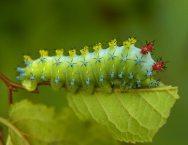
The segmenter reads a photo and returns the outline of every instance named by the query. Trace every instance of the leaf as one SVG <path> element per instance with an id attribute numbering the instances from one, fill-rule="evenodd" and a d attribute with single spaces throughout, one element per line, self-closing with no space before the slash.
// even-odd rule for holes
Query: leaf
<path id="1" fill-rule="evenodd" d="M 151 142 L 153 137 L 159 129 L 159 128 L 163 126 L 169 116 L 170 111 L 175 102 L 179 97 L 177 94 L 177 88 L 169 86 L 164 86 L 156 88 L 148 89 L 139 89 L 131 90 L 127 92 L 121 92 L 117 89 L 112 93 L 108 93 L 100 89 L 96 90 L 95 94 L 88 94 L 83 91 L 79 91 L 78 93 L 74 94 L 69 93 L 67 99 L 68 97 L 69 104 L 73 109 L 80 119 L 92 119 L 108 128 L 112 134 L 117 140 L 134 143 L 137 142 Z"/>
<path id="2" fill-rule="evenodd" d="M 120 143 L 113 139 L 111 135 L 109 133 L 104 126 L 100 126 L 100 125 L 92 121 L 80 121 L 76 116 L 72 110 L 73 109 L 67 108 L 66 107 L 60 115 L 59 113 L 59 116 L 61 121 L 64 125 L 64 132 L 66 132 L 66 134 L 64 137 L 63 143 L 62 145 L 103 145 L 120 145 Z"/>
<path id="3" fill-rule="evenodd" d="M 13 145 L 11 140 L 10 135 L 9 135 L 7 139 L 6 145 Z"/>
<path id="4" fill-rule="evenodd" d="M 33 104 L 26 100 L 15 104 L 11 108 L 10 115 L 10 122 L 5 119 L 1 118 L 2 123 L 9 127 L 9 133 L 7 141 L 7 145 L 97 145 L 110 145 L 108 144 L 115 145 L 120 145 L 120 143 L 113 139 L 110 134 L 106 131 L 104 127 L 97 124 L 93 122 L 87 121 L 84 122 L 79 120 L 75 115 L 73 111 L 69 108 L 64 109 L 59 113 L 54 113 L 54 110 L 52 108 L 48 108 L 44 105 Z"/>
<path id="5" fill-rule="evenodd" d="M 9 130 L 10 137 L 13 145 L 26 145 L 24 144 L 31 145 L 56 145 L 61 144 L 64 135 L 63 134 L 63 124 L 57 119 L 56 118 L 54 111 L 52 108 L 48 108 L 44 105 L 35 105 L 26 100 L 18 103 L 17 103 L 11 107 L 11 108 L 9 115 L 11 124 L 19 131 L 16 135 L 15 131 L 10 128 Z M 18 134 L 22 134 L 19 137 Z M 24 137 L 26 141 L 23 140 Z"/>

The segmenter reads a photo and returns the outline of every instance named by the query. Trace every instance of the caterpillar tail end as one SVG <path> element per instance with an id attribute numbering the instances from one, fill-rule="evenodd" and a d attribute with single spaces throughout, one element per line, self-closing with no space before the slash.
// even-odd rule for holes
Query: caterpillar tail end
<path id="1" fill-rule="evenodd" d="M 36 90 L 37 86 L 37 82 L 36 81 L 28 80 L 23 80 L 22 82 L 22 86 L 27 90 L 31 92 L 35 90 Z"/>

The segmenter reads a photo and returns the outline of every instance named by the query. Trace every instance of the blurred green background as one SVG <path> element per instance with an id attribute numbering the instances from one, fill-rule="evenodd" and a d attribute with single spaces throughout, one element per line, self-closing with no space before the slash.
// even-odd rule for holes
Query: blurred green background
<path id="1" fill-rule="evenodd" d="M 153 143 L 147 145 L 173 145 L 186 144 L 188 141 L 188 88 L 187 90 L 188 82 L 188 62 L 187 58 L 188 50 L 188 0 L 90 0 L 42 0 L 38 1 L 30 0 L 0 0 L 0 71 L 4 73 L 14 81 L 17 74 L 15 70 L 17 66 L 22 65 L 22 59 L 24 54 L 28 54 L 36 58 L 40 48 L 48 48 L 52 55 L 55 48 L 63 48 L 66 50 L 73 49 L 79 49 L 85 45 L 91 46 L 97 42 L 102 42 L 105 46 L 109 40 L 115 38 L 121 43 L 130 36 L 136 36 L 139 41 L 138 46 L 148 40 L 155 40 L 156 54 L 162 56 L 165 60 L 169 61 L 167 70 L 160 76 L 164 83 L 178 86 L 181 98 L 176 104 L 172 111 L 167 123 L 159 132 L 154 139 Z M 42 87 L 40 93 L 36 95 L 24 91 L 20 91 L 14 94 L 14 100 L 16 101 L 27 98 L 37 102 L 41 102 L 51 106 L 55 105 L 57 109 L 66 105 L 66 102 L 63 91 L 55 92 L 50 88 Z M 0 116 L 7 116 L 7 111 L 9 107 L 7 101 L 7 92 L 6 88 L 2 82 L 0 82 Z"/>

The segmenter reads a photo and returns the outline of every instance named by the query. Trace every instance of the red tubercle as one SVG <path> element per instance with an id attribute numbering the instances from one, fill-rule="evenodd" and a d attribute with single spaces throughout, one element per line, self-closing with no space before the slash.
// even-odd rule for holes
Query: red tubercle
<path id="1" fill-rule="evenodd" d="M 145 55 L 145 54 L 149 54 L 148 53 L 153 51 L 154 49 L 154 43 L 152 42 L 148 42 L 143 46 L 141 48 L 141 53 Z"/>
<path id="2" fill-rule="evenodd" d="M 164 61 L 160 60 L 156 62 L 155 62 L 152 67 L 153 71 L 159 71 L 157 72 L 164 70 L 166 67 L 166 63 Z"/>

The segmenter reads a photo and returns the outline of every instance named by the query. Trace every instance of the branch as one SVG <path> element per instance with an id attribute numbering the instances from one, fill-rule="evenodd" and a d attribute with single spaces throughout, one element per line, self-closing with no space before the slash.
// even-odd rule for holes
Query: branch
<path id="1" fill-rule="evenodd" d="M 24 145 L 30 145 L 29 141 L 27 139 L 18 128 L 17 128 L 6 119 L 5 119 L 1 117 L 0 118 L 0 123 L 1 123 L 10 129 L 19 137 L 24 141 Z"/>
<path id="2" fill-rule="evenodd" d="M 21 84 L 17 83 L 16 83 L 12 81 L 2 73 L 0 71 L 0 80 L 2 80 L 6 86 L 8 90 L 8 100 L 9 104 L 12 104 L 13 102 L 13 92 L 14 92 L 18 89 L 22 89 L 26 90 L 25 89 Z M 36 90 L 31 92 L 34 93 L 39 93 L 38 88 L 38 86 L 44 85 L 48 85 L 51 83 L 47 82 L 41 82 L 43 83 L 39 83 Z"/>
<path id="3" fill-rule="evenodd" d="M 1 127 L 0 130 L 0 145 L 3 145 L 3 135 Z"/>

